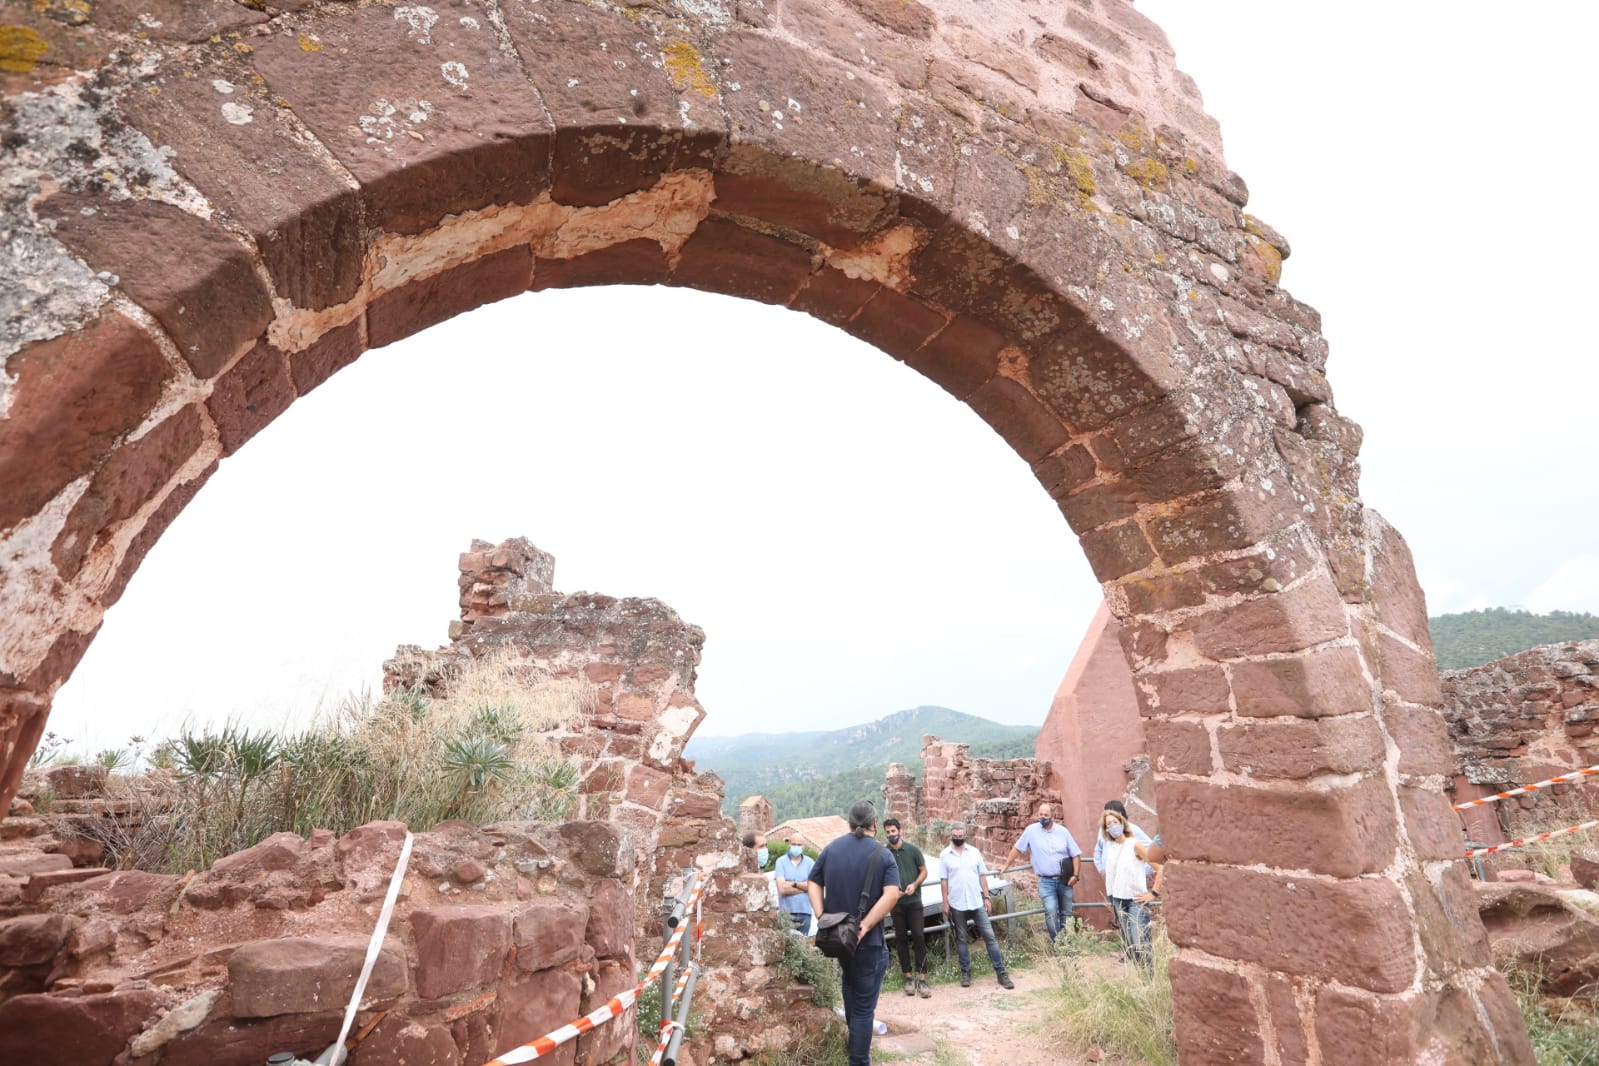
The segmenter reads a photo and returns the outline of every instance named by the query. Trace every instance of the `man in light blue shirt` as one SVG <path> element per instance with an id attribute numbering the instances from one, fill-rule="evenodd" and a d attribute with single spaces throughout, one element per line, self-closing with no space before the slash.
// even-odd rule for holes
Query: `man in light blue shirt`
<path id="1" fill-rule="evenodd" d="M 1001 986 L 1008 989 L 1015 988 L 998 947 L 989 916 L 991 905 L 985 860 L 977 848 L 967 844 L 965 825 L 957 823 L 951 827 L 950 845 L 939 855 L 943 913 L 947 922 L 954 923 L 961 973 L 960 986 L 969 987 L 971 983 L 968 921 L 976 923 Z"/>
<path id="2" fill-rule="evenodd" d="M 1028 826 L 1009 853 L 1002 869 L 1009 870 L 1023 853 L 1030 857 L 1032 869 L 1038 879 L 1041 899 L 1045 914 L 1050 950 L 1053 951 L 1055 937 L 1072 917 L 1075 887 L 1079 880 L 1081 850 L 1069 830 L 1054 822 L 1052 805 L 1045 803 L 1038 808 L 1038 822 Z"/>
<path id="3" fill-rule="evenodd" d="M 813 913 L 807 886 L 815 861 L 804 854 L 803 847 L 797 840 L 790 840 L 785 854 L 779 857 L 775 865 L 775 882 L 778 893 L 780 908 L 789 915 L 796 931 L 809 934 Z"/>

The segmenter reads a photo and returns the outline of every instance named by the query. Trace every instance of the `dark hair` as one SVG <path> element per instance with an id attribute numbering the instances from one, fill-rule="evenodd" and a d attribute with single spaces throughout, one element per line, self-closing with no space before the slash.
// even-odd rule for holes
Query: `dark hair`
<path id="1" fill-rule="evenodd" d="M 746 847 L 754 847 L 756 834 L 753 832 L 746 832 L 741 838 L 741 844 Z"/>
<path id="2" fill-rule="evenodd" d="M 883 827 L 885 830 L 890 827 L 901 828 L 901 822 L 896 818 L 890 817 L 883 820 Z"/>
<path id="3" fill-rule="evenodd" d="M 848 811 L 848 824 L 853 835 L 863 836 L 866 830 L 874 826 L 878 820 L 875 805 L 869 801 L 864 800 L 856 802 Z"/>
<path id="4" fill-rule="evenodd" d="M 1126 819 L 1128 815 L 1125 805 L 1121 800 L 1112 799 L 1106 801 L 1103 809 L 1114 811 Z"/>

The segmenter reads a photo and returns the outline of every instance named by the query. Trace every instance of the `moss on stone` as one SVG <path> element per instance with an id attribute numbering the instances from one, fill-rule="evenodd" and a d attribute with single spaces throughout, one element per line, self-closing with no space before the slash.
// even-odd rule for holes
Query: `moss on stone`
<path id="1" fill-rule="evenodd" d="M 1147 189 L 1155 190 L 1166 187 L 1170 181 L 1170 174 L 1167 166 L 1152 158 L 1141 158 L 1127 164 L 1121 169 Z"/>
<path id="2" fill-rule="evenodd" d="M 17 25 L 0 25 L 0 72 L 26 74 L 31 72 L 49 48 L 48 43 L 33 28 Z"/>

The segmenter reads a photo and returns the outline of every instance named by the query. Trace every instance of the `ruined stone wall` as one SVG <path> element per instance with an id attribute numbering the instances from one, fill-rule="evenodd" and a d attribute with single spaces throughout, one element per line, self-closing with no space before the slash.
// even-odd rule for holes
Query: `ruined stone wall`
<path id="1" fill-rule="evenodd" d="M 885 814 L 900 817 L 909 827 L 962 822 L 968 826 L 968 838 L 991 858 L 1005 853 L 1036 814 L 1037 807 L 1045 801 L 1059 805 L 1060 796 L 1048 787 L 1049 762 L 1033 758 L 1002 759 L 972 758 L 969 744 L 945 742 L 934 736 L 924 736 L 921 752 L 922 779 L 919 785 L 902 764 L 890 764 L 885 781 Z"/>
<path id="2" fill-rule="evenodd" d="M 1599 763 L 1599 639 L 1542 646 L 1477 667 L 1441 673 L 1446 716 L 1458 760 L 1454 791 L 1455 803 L 1518 787 Z M 1556 786 L 1467 813 L 1472 838 L 1492 842 L 1502 835 L 1517 835 L 1518 828 L 1546 822 L 1556 807 L 1572 817 L 1599 811 L 1599 782 Z"/>
<path id="3" fill-rule="evenodd" d="M 377 822 L 339 836 L 319 830 L 306 839 L 284 832 L 189 876 L 67 868 L 24 875 L 21 894 L 0 894 L 0 1062 L 53 1066 L 258 1066 L 274 1051 L 292 1051 L 309 1059 L 334 1042 L 405 834 L 401 823 Z M 634 852 L 620 827 L 598 822 L 506 824 L 480 830 L 459 821 L 417 835 L 397 907 L 358 1018 L 352 1066 L 474 1066 L 587 1012 L 632 983 L 636 954 L 654 956 L 654 948 L 636 944 L 632 915 Z M 628 1060 L 636 1034 L 630 1015 L 559 1050 L 549 1062 L 594 1065 Z"/>

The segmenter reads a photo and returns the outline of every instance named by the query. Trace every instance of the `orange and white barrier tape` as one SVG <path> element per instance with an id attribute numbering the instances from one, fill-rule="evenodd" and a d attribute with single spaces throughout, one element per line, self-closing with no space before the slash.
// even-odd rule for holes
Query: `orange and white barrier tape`
<path id="1" fill-rule="evenodd" d="M 672 992 L 669 1004 L 662 1010 L 663 1018 L 661 1024 L 658 1044 L 650 1060 L 651 1066 L 659 1066 L 668 1047 L 674 1030 L 683 1027 L 669 1016 L 680 1000 L 695 968 L 695 963 L 690 963 L 676 982 L 676 986 Z"/>
<path id="2" fill-rule="evenodd" d="M 1556 784 L 1577 780 L 1586 776 L 1599 775 L 1599 765 L 1596 765 L 1515 789 L 1459 804 L 1454 805 L 1454 810 L 1463 810 L 1496 802 L 1524 794 Z"/>
<path id="3" fill-rule="evenodd" d="M 1468 850 L 1465 854 L 1465 858 L 1474 858 L 1503 850 L 1510 849 L 1545 840 L 1560 835 L 1599 827 L 1599 820 L 1594 820 L 1570 827 L 1540 834 L 1536 836 L 1473 850 Z"/>
<path id="4" fill-rule="evenodd" d="M 687 921 L 681 921 L 660 954 L 642 981 L 632 988 L 622 992 L 594 1011 L 559 1028 L 546 1036 L 511 1050 L 488 1062 L 484 1066 L 507 1066 L 536 1060 L 551 1053 L 565 1043 L 619 1016 L 635 1004 L 642 991 L 660 977 L 679 948 L 688 926 Z M 685 917 L 690 908 L 697 908 L 707 880 L 702 877 L 685 905 Z"/>

